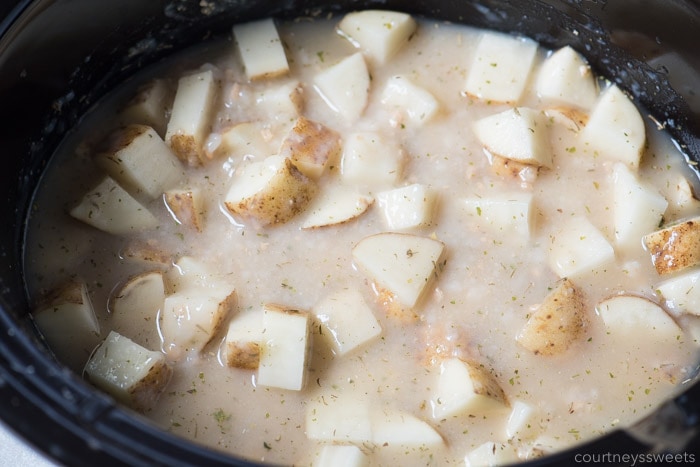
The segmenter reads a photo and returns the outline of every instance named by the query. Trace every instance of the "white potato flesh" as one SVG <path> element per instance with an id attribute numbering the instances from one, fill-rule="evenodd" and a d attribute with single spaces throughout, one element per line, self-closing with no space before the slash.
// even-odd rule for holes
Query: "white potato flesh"
<path id="1" fill-rule="evenodd" d="M 226 364 L 231 367 L 251 370 L 255 370 L 259 367 L 262 350 L 262 344 L 265 338 L 263 320 L 263 314 L 261 310 L 246 310 L 239 313 L 230 321 L 224 344 L 224 356 Z"/>
<path id="2" fill-rule="evenodd" d="M 438 113 L 440 106 L 436 98 L 427 90 L 413 83 L 408 77 L 401 75 L 389 77 L 380 97 L 381 102 L 386 109 L 393 114 L 398 114 L 398 117 L 392 117 L 392 119 L 397 126 L 418 127 L 429 121 Z"/>
<path id="3" fill-rule="evenodd" d="M 542 111 L 524 107 L 517 107 L 477 120 L 474 124 L 474 132 L 481 143 L 492 154 L 522 163 L 551 168 L 553 164 L 547 117 Z"/>
<path id="4" fill-rule="evenodd" d="M 519 101 L 529 77 L 538 47 L 537 43 L 531 40 L 494 32 L 485 32 L 480 39 L 470 68 L 465 87 L 466 93 L 482 100 L 487 101 L 515 104 Z"/>
<path id="5" fill-rule="evenodd" d="M 106 176 L 98 185 L 84 195 L 79 203 L 69 211 L 71 216 L 96 228 L 115 235 L 126 235 L 156 228 L 159 223 L 157 219 L 149 210 L 126 191 L 112 177 Z"/>
<path id="6" fill-rule="evenodd" d="M 468 453 L 465 457 L 465 467 L 481 467 L 507 465 L 518 462 L 520 460 L 516 451 L 513 446 L 503 443 L 490 441 L 480 445 Z"/>
<path id="7" fill-rule="evenodd" d="M 683 334 L 682 330 L 666 311 L 657 304 L 644 297 L 629 295 L 619 295 L 604 300 L 596 306 L 596 311 L 602 319 L 609 334 L 613 335 L 614 339 L 639 340 L 648 344 L 652 342 L 660 342 L 671 344 L 678 341 Z"/>
<path id="8" fill-rule="evenodd" d="M 450 358 L 440 363 L 440 373 L 437 380 L 434 393 L 430 401 L 433 419 L 440 420 L 465 414 L 473 415 L 508 409 L 509 404 L 503 391 L 497 381 L 484 369 L 473 363 L 467 362 L 457 358 Z"/>
<path id="9" fill-rule="evenodd" d="M 158 313 L 162 310 L 165 298 L 165 287 L 162 271 L 148 271 L 129 278 L 112 298 L 110 320 L 113 329 L 138 329 L 138 333 L 127 336 L 137 343 L 148 348 L 155 348 L 161 344 L 157 332 L 157 321 Z M 140 323 L 140 326 L 134 327 L 134 323 Z"/>
<path id="10" fill-rule="evenodd" d="M 316 191 L 316 183 L 304 175 L 289 158 L 277 155 L 269 157 L 262 161 L 250 163 L 237 173 L 225 198 L 225 206 L 233 214 L 248 220 L 254 220 L 260 226 L 282 223 L 287 221 L 304 210 Z"/>
<path id="11" fill-rule="evenodd" d="M 369 57 L 371 62 L 380 65 L 385 63 L 393 57 L 408 41 L 417 28 L 417 23 L 410 15 L 399 12 L 379 10 L 366 10 L 346 14 L 338 26 L 340 33 L 351 41 L 355 46 L 360 48 Z"/>
<path id="12" fill-rule="evenodd" d="M 613 247 L 602 233 L 585 217 L 577 217 L 569 220 L 553 235 L 549 250 L 549 264 L 553 271 L 563 278 L 568 277 L 572 278 L 593 273 L 598 269 L 612 263 L 616 257 Z"/>
<path id="13" fill-rule="evenodd" d="M 519 243 L 527 243 L 534 228 L 534 219 L 533 197 L 531 193 L 522 193 L 516 192 L 490 197 L 465 199 L 466 212 L 472 222 L 491 233 L 495 233 L 498 237 Z"/>
<path id="14" fill-rule="evenodd" d="M 369 466 L 369 457 L 360 450 L 360 448 L 354 445 L 339 445 L 327 444 L 322 446 L 318 455 L 312 464 L 313 467 L 365 467 Z"/>
<path id="15" fill-rule="evenodd" d="M 512 403 L 512 407 L 506 423 L 506 435 L 509 439 L 516 438 L 520 440 L 533 437 L 539 429 L 538 423 L 535 419 L 536 414 L 536 410 L 532 405 L 520 400 L 518 400 Z"/>
<path id="16" fill-rule="evenodd" d="M 308 119 L 302 116 L 298 118 L 282 143 L 278 155 L 291 159 L 301 172 L 308 177 L 315 180 L 321 177 L 330 161 L 335 161 L 340 151 L 340 134 L 320 123 Z"/>
<path id="17" fill-rule="evenodd" d="M 33 311 L 32 316 L 37 327 L 45 339 L 50 349 L 59 360 L 75 371 L 80 371 L 85 364 L 94 348 L 99 342 L 100 328 L 85 282 L 81 280 L 68 282 L 51 292 Z"/>
<path id="18" fill-rule="evenodd" d="M 341 393 L 323 394 L 310 400 L 306 405 L 305 428 L 307 437 L 312 440 L 342 443 L 368 443 L 372 441 L 372 429 L 370 409 L 367 403 L 353 395 Z"/>
<path id="19" fill-rule="evenodd" d="M 119 128 L 107 138 L 105 149 L 95 157 L 96 164 L 103 169 L 122 186 L 136 195 L 144 195 L 150 200 L 162 195 L 164 191 L 175 187 L 184 176 L 184 170 L 178 159 L 153 128 L 143 125 L 133 125 Z"/>
<path id="20" fill-rule="evenodd" d="M 342 356 L 371 341 L 380 335 L 382 330 L 370 307 L 366 303 L 360 292 L 354 289 L 344 289 L 328 295 L 315 305 L 312 310 L 316 321 L 320 324 L 322 336 L 331 347 L 336 355 Z"/>
<path id="21" fill-rule="evenodd" d="M 626 164 L 616 162 L 613 168 L 613 197 L 615 238 L 616 249 L 623 251 L 630 251 L 642 249 L 642 238 L 647 234 L 654 231 L 661 222 L 669 202 L 657 191 L 642 183 Z"/>
<path id="22" fill-rule="evenodd" d="M 310 320 L 308 312 L 269 304 L 264 306 L 263 319 L 264 338 L 257 376 L 257 384 L 264 386 L 297 391 L 303 389 L 306 379 L 306 370 L 309 351 Z"/>
<path id="23" fill-rule="evenodd" d="M 220 135 L 221 140 L 215 152 L 226 157 L 240 159 L 246 156 L 250 156 L 262 158 L 275 154 L 279 146 L 274 144 L 271 131 L 259 122 L 242 122 L 225 129 Z"/>
<path id="24" fill-rule="evenodd" d="M 355 53 L 317 74 L 314 79 L 314 85 L 321 96 L 331 109 L 339 114 L 350 123 L 354 122 L 362 115 L 368 102 L 370 86 L 370 76 L 362 53 Z"/>
<path id="25" fill-rule="evenodd" d="M 444 444 L 443 438 L 432 426 L 410 413 L 396 410 L 373 410 L 371 414 L 372 441 L 383 450 L 392 449 L 403 451 L 408 448 L 431 449 Z"/>
<path id="26" fill-rule="evenodd" d="M 584 58 L 570 46 L 566 46 L 557 50 L 544 60 L 538 74 L 536 88 L 538 95 L 546 101 L 556 104 L 569 106 L 585 110 L 589 110 L 594 106 L 598 92 L 594 75 L 590 67 Z"/>
<path id="27" fill-rule="evenodd" d="M 693 315 L 700 316 L 700 270 L 696 269 L 692 269 L 657 284 L 656 289 L 661 295 L 671 309 L 681 313 L 688 313 Z"/>
<path id="28" fill-rule="evenodd" d="M 377 193 L 377 199 L 378 205 L 382 212 L 387 228 L 394 230 L 402 230 L 428 226 L 432 223 L 437 203 L 437 193 L 428 186 L 416 183 L 403 187 Z"/>
<path id="29" fill-rule="evenodd" d="M 643 241 L 651 256 L 652 261 L 658 274 L 663 275 L 678 272 L 690 267 L 700 264 L 700 216 L 691 219 L 680 221 L 662 229 L 645 235 Z"/>
<path id="30" fill-rule="evenodd" d="M 409 308 L 415 306 L 425 291 L 440 271 L 440 264 L 444 249 L 444 244 L 432 238 L 400 233 L 387 232 L 373 235 L 366 237 L 356 244 L 352 251 L 353 260 L 358 267 L 373 281 L 381 288 L 389 291 L 396 296 L 399 302 Z"/>
<path id="31" fill-rule="evenodd" d="M 356 132 L 347 136 L 344 143 L 341 162 L 341 176 L 344 182 L 349 185 L 354 184 L 384 187 L 391 187 L 400 180 L 402 173 L 404 158 L 403 150 L 396 142 L 388 140 L 377 133 L 371 132 Z"/>
<path id="32" fill-rule="evenodd" d="M 346 223 L 362 215 L 374 202 L 374 198 L 368 195 L 358 193 L 356 189 L 340 185 L 334 185 L 323 189 L 310 204 L 306 211 L 306 215 L 301 226 L 302 229 L 313 229 Z"/>
<path id="33" fill-rule="evenodd" d="M 175 221 L 179 224 L 193 228 L 200 233 L 204 227 L 204 201 L 200 189 L 183 189 L 169 190 L 164 193 L 164 201 L 169 212 Z"/>
<path id="34" fill-rule="evenodd" d="M 587 323 L 586 314 L 586 301 L 581 291 L 569 278 L 564 278 L 545 296 L 542 302 L 532 314 L 526 324 L 517 337 L 518 343 L 535 354 L 547 356 L 561 354 L 568 350 L 572 344 L 583 338 Z"/>
<path id="35" fill-rule="evenodd" d="M 167 363 L 163 354 L 157 351 L 151 351 L 112 330 L 105 340 L 96 350 L 85 367 L 85 373 L 88 380 L 97 387 L 112 395 L 117 400 L 139 411 L 145 411 L 153 407 L 171 379 L 173 370 Z"/>
<path id="36" fill-rule="evenodd" d="M 273 19 L 268 18 L 233 26 L 233 34 L 247 77 L 251 80 L 274 77 L 286 74 L 290 70 L 283 44 Z"/>
<path id="37" fill-rule="evenodd" d="M 666 188 L 664 195 L 669 203 L 669 207 L 667 215 L 671 218 L 680 219 L 689 216 L 692 212 L 696 212 L 700 210 L 700 202 L 695 196 L 694 190 L 687 178 L 682 175 L 678 175 Z"/>
<path id="38" fill-rule="evenodd" d="M 119 118 L 123 124 L 138 124 L 147 125 L 153 128 L 162 138 L 165 134 L 168 116 L 172 103 L 173 93 L 166 81 L 162 79 L 155 79 L 140 89 L 136 95 L 125 107 L 122 111 Z"/>
<path id="39" fill-rule="evenodd" d="M 165 299 L 162 312 L 159 318 L 159 330 L 162 337 L 163 350 L 170 359 L 179 360 L 189 353 L 201 351 L 215 336 L 235 306 L 237 297 L 235 292 L 229 288 L 198 290 L 194 288 L 168 295 Z"/>
<path id="40" fill-rule="evenodd" d="M 179 79 L 172 110 L 166 132 L 165 141 L 179 158 L 191 166 L 201 165 L 207 158 L 204 145 L 210 131 L 211 121 L 215 99 L 217 95 L 217 81 L 212 70 L 207 70 L 184 76 Z"/>
<path id="41" fill-rule="evenodd" d="M 633 169 L 637 169 L 646 141 L 646 132 L 644 122 L 638 110 L 632 101 L 616 85 L 612 85 L 601 93 L 580 136 L 584 149 L 592 156 L 599 156 L 611 160 L 623 162 Z"/>
<path id="42" fill-rule="evenodd" d="M 298 81 L 294 80 L 274 86 L 267 87 L 255 93 L 254 96 L 257 112 L 261 113 L 267 116 L 272 116 L 271 120 L 278 124 L 284 124 L 295 119 L 303 107 L 304 102 L 302 97 L 303 89 Z"/>

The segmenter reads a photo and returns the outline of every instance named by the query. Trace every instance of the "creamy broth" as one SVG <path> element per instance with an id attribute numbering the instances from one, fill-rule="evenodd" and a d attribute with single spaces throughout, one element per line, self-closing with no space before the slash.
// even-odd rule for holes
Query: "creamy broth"
<path id="1" fill-rule="evenodd" d="M 641 241 L 627 252 L 616 250 L 613 262 L 571 277 L 585 299 L 585 329 L 566 351 L 550 356 L 530 352 L 515 340 L 533 313 L 561 277 L 551 263 L 552 247 L 568 220 L 586 218 L 614 246 L 613 159 L 586 149 L 580 140 L 580 124 L 559 113 L 536 93 L 535 79 L 549 52 L 539 48 L 518 106 L 549 111 L 547 123 L 554 167 L 523 166 L 518 174 L 499 172 L 473 130 L 476 121 L 514 107 L 465 94 L 464 87 L 482 30 L 421 20 L 408 42 L 383 66 L 370 62 L 371 83 L 368 103 L 360 118 L 350 121 L 328 105 L 313 83 L 317 74 L 359 50 L 336 31 L 339 19 L 277 23 L 291 70 L 286 76 L 249 81 L 232 41 L 180 57 L 167 76 L 173 89 L 179 77 L 192 71 L 213 70 L 219 92 L 206 145 L 214 156 L 199 167 L 181 166 L 185 175 L 177 187 L 198 188 L 203 198 L 203 231 L 177 223 L 159 196 L 145 205 L 158 219 L 158 228 L 121 236 L 102 232 L 65 215 L 103 174 L 93 162 L 101 138 L 124 121 L 112 104 L 85 126 L 55 159 L 37 195 L 29 222 L 26 259 L 29 293 L 36 300 L 70 279 L 84 278 L 100 328 L 99 336 L 86 336 L 86 355 L 76 355 L 75 370 L 80 371 L 93 347 L 113 330 L 150 350 L 163 351 L 174 372 L 161 397 L 145 414 L 166 430 L 211 447 L 265 462 L 310 465 L 328 440 L 308 439 L 311 407 L 367 407 L 370 414 L 407 413 L 429 424 L 445 441 L 436 446 L 401 448 L 354 441 L 372 465 L 461 465 L 469 452 L 491 441 L 523 460 L 572 446 L 643 418 L 690 379 L 697 352 L 697 317 L 662 297 L 656 288 L 662 281 Z M 354 184 L 354 190 L 376 199 L 362 215 L 343 223 L 315 229 L 301 229 L 307 210 L 278 225 L 260 227 L 229 212 L 223 202 L 241 167 L 274 154 L 296 117 L 255 102 L 255 98 L 296 80 L 302 85 L 303 115 L 337 132 L 342 143 L 358 132 L 372 132 L 402 150 L 401 172 L 394 183 Z M 380 192 L 417 183 L 429 187 L 437 195 L 431 223 L 402 231 L 440 241 L 446 246 L 439 273 L 413 309 L 418 318 L 388 314 L 377 295 L 380 287 L 353 261 L 353 247 L 370 235 L 390 231 L 376 197 Z M 120 287 L 136 274 L 156 270 L 164 273 L 167 294 L 176 292 L 179 270 L 172 264 L 185 256 L 195 260 L 236 292 L 237 303 L 210 343 L 200 350 L 163 346 L 158 314 L 118 316 L 112 306 Z M 305 386 L 299 391 L 262 386 L 254 370 L 227 367 L 224 341 L 230 319 L 271 302 L 310 312 L 311 322 Z M 508 401 L 501 409 L 434 418 L 432 412 L 441 364 L 453 357 L 480 364 L 499 385 Z M 670 139 L 645 117 L 647 142 L 636 176 L 666 198 L 665 223 L 700 214 L 700 202 L 679 197 L 679 180 L 693 180 L 684 160 Z M 313 315 L 318 302 L 342 289 L 359 292 L 381 327 L 380 336 L 341 356 L 332 350 Z M 661 305 L 681 327 L 677 341 L 655 344 L 653 330 L 623 339 L 611 334 L 596 307 L 602 300 L 621 294 L 641 296 Z M 529 239 L 514 229 L 494 229 L 484 223 L 465 200 L 497 197 L 504 193 L 531 194 L 533 210 Z M 382 84 L 401 74 L 436 98 L 438 114 L 417 125 L 407 123 L 404 114 L 382 103 Z M 261 121 L 271 152 L 224 154 L 217 150 L 223 132 L 234 122 Z M 140 240 L 168 254 L 165 264 L 134 260 L 125 252 Z M 320 197 L 342 178 L 342 150 L 317 181 Z M 520 402 L 530 409 L 526 424 L 514 430 L 509 419 Z M 599 81 L 600 95 L 609 84 Z"/>

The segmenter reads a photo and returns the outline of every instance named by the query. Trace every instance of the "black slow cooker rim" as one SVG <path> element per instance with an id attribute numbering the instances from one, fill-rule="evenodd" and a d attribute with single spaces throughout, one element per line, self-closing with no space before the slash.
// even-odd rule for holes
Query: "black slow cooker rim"
<path id="1" fill-rule="evenodd" d="M 0 395 L 7 403 L 0 406 L 0 419 L 21 437 L 57 461 L 69 465 L 94 465 L 101 462 L 120 463 L 127 465 L 256 465 L 183 440 L 159 429 L 143 417 L 115 404 L 112 399 L 94 390 L 81 379 L 54 361 L 46 350 L 37 345 L 37 339 L 28 323 L 18 321 L 17 307 L 23 305 L 7 300 L 4 293 L 0 298 L 0 332 L 4 336 L 0 341 Z M 650 446 L 640 442 L 623 431 L 617 431 L 596 440 L 549 457 L 531 465 L 570 465 L 575 455 L 584 452 L 649 452 Z M 698 402 L 700 398 L 700 386 L 695 385 L 670 403 L 685 407 L 689 416 L 688 427 L 697 428 Z M 0 24 L 0 40 L 35 2 L 31 0 L 19 1 Z M 692 135 L 684 144 L 691 154 L 700 154 L 697 136 Z M 675 120 L 672 124 L 682 135 L 690 130 L 692 122 L 684 122 L 679 126 Z M 430 9 L 420 2 L 415 2 L 420 8 Z M 21 205 L 17 211 L 23 218 L 24 212 Z M 291 8 L 292 2 L 288 2 L 283 8 Z M 21 234 L 15 241 L 21 243 Z M 384 8 L 388 4 L 379 2 Z M 349 1 L 350 6 L 358 3 Z"/>

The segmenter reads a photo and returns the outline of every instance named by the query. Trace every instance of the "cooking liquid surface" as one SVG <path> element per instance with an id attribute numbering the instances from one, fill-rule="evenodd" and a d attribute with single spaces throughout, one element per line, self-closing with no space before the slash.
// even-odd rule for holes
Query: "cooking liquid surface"
<path id="1" fill-rule="evenodd" d="M 586 298 L 587 327 L 583 338 L 560 356 L 537 356 L 521 347 L 514 339 L 559 277 L 550 267 L 547 259 L 552 237 L 565 220 L 585 215 L 609 239 L 613 238 L 611 188 L 612 161 L 601 160 L 577 146 L 576 133 L 560 123 L 550 127 L 555 169 L 519 177 L 498 176 L 472 130 L 475 120 L 511 108 L 465 96 L 463 89 L 480 30 L 421 21 L 414 37 L 388 64 L 370 69 L 375 84 L 401 73 L 434 95 L 441 105 L 439 115 L 418 128 L 404 128 L 380 102 L 379 86 L 372 86 L 368 106 L 358 122 L 350 125 L 326 104 L 311 84 L 316 73 L 357 50 L 334 31 L 337 19 L 280 24 L 293 78 L 304 84 L 304 115 L 337 131 L 343 139 L 356 131 L 372 131 L 402 146 L 406 157 L 398 186 L 421 182 L 439 193 L 433 224 L 410 232 L 439 239 L 446 245 L 445 267 L 416 309 L 421 318 L 414 323 L 384 314 L 369 279 L 352 264 L 352 247 L 368 235 L 389 231 L 376 203 L 362 217 L 340 225 L 310 230 L 300 230 L 303 214 L 282 225 L 259 229 L 235 219 L 222 204 L 239 164 L 271 155 L 221 156 L 198 168 L 189 168 L 183 186 L 199 187 L 205 195 L 205 228 L 201 233 L 175 222 L 159 197 L 147 207 L 161 220 L 159 229 L 126 237 L 104 234 L 67 216 L 66 212 L 98 180 L 100 172 L 91 162 L 94 144 L 115 125 L 114 107 L 106 105 L 76 137 L 77 149 L 69 145 L 54 161 L 37 196 L 29 225 L 26 260 L 29 294 L 36 298 L 73 276 L 86 279 L 104 338 L 111 328 L 154 351 L 162 348 L 154 316 L 150 322 L 118 318 L 109 311 L 113 293 L 132 275 L 152 268 L 123 258 L 123 249 L 135 239 L 154 241 L 175 259 L 190 255 L 221 275 L 237 291 L 239 310 L 258 309 L 265 303 L 278 303 L 309 311 L 326 295 L 345 288 L 360 291 L 382 327 L 381 337 L 343 357 L 334 356 L 312 325 L 313 344 L 305 389 L 296 392 L 258 386 L 254 371 L 228 368 L 223 364 L 219 346 L 223 333 L 201 353 L 186 353 L 175 363 L 173 380 L 148 416 L 164 429 L 206 445 L 255 459 L 277 463 L 309 464 L 321 445 L 305 435 L 305 417 L 310 402 L 347 395 L 368 402 L 374 411 L 400 409 L 428 422 L 445 438 L 444 447 L 431 451 L 399 452 L 368 446 L 374 464 L 462 465 L 465 454 L 486 441 L 509 443 L 505 428 L 509 411 L 432 420 L 431 402 L 442 358 L 453 356 L 480 362 L 496 378 L 510 402 L 523 401 L 536 409 L 528 435 L 509 440 L 523 459 L 568 447 L 639 420 L 677 391 L 696 355 L 697 343 L 690 332 L 695 318 L 680 316 L 676 319 L 687 330 L 675 345 L 659 347 L 644 336 L 624 342 L 610 339 L 594 307 L 601 299 L 623 292 L 653 298 L 658 277 L 644 248 L 618 256 L 611 267 L 574 279 Z M 175 80 L 182 71 L 213 67 L 221 81 L 221 97 L 212 134 L 233 122 L 255 120 L 268 121 L 275 138 L 282 139 L 290 119 L 263 113 L 251 103 L 250 94 L 292 80 L 288 76 L 249 84 L 230 41 L 179 57 L 172 65 Z M 513 232 L 491 232 L 468 215 L 465 199 L 500 193 L 532 193 L 536 211 L 531 239 L 523 239 Z M 638 175 L 668 195 L 684 172 L 684 161 L 670 141 L 649 123 L 647 129 L 648 143 Z M 546 109 L 530 85 L 518 105 Z M 340 168 L 337 160 L 319 183 L 332 184 Z M 392 186 L 367 186 L 357 188 L 373 195 Z M 670 206 L 665 219 L 688 215 Z M 540 50 L 532 77 L 546 54 Z"/>

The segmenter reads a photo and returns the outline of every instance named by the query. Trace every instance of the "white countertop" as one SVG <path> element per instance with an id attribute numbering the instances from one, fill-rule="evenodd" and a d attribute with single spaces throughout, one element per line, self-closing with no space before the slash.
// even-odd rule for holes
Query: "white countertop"
<path id="1" fill-rule="evenodd" d="M 0 446 L 3 446 L 0 450 L 0 465 L 22 467 L 26 466 L 37 467 L 54 467 L 58 464 L 49 460 L 41 453 L 26 444 L 4 425 L 0 422 Z"/>

